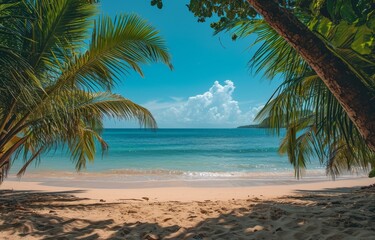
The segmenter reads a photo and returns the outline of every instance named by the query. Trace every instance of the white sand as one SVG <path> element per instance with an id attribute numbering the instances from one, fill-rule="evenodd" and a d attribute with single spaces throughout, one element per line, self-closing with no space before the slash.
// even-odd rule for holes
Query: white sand
<path id="1" fill-rule="evenodd" d="M 375 179 L 359 178 L 357 179 L 296 184 L 251 187 L 217 188 L 168 187 L 160 188 L 116 189 L 79 188 L 46 186 L 36 182 L 24 182 L 8 181 L 0 186 L 0 239 L 150 239 L 301 239 L 374 239 L 375 233 L 375 187 L 360 190 L 359 186 L 374 184 Z"/>

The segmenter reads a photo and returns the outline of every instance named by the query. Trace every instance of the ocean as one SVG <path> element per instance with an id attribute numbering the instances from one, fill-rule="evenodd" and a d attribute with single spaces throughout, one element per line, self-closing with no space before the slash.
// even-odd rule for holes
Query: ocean
<path id="1" fill-rule="evenodd" d="M 89 162 L 83 173 L 94 173 L 111 174 L 122 177 L 148 176 L 148 179 L 168 178 L 189 179 L 252 177 L 293 176 L 293 169 L 286 156 L 281 156 L 278 152 L 278 148 L 281 138 L 271 134 L 266 129 L 246 128 L 239 129 L 159 129 L 155 130 L 143 129 L 105 129 L 102 136 L 109 145 L 108 151 L 103 154 L 99 150 L 94 162 Z M 32 173 L 54 171 L 75 172 L 74 164 L 65 150 L 59 149 L 42 156 L 39 165 L 30 165 L 28 172 Z M 324 171 L 322 166 L 316 161 L 308 165 L 309 170 L 320 174 Z M 12 168 L 13 174 L 22 165 L 17 160 Z"/>

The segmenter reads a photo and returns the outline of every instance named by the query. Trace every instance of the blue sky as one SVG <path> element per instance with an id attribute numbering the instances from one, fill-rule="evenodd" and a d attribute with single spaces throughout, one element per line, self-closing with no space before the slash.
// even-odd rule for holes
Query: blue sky
<path id="1" fill-rule="evenodd" d="M 251 123 L 256 113 L 271 95 L 277 86 L 277 81 L 271 82 L 259 75 L 252 74 L 247 67 L 248 62 L 255 50 L 248 48 L 254 38 L 242 39 L 232 42 L 230 34 L 221 34 L 214 37 L 208 22 L 199 24 L 196 19 L 186 8 L 186 1 L 164 0 L 164 6 L 162 10 L 150 6 L 150 0 L 101 0 L 101 13 L 112 16 L 121 13 L 135 13 L 148 21 L 160 31 L 160 35 L 165 39 L 172 57 L 173 71 L 164 65 L 160 64 L 147 65 L 143 66 L 145 77 L 142 78 L 135 73 L 123 77 L 115 92 L 120 94 L 149 109 L 157 120 L 159 128 L 187 128 L 191 127 L 202 128 L 208 127 L 219 128 L 235 127 L 239 125 Z M 133 122 L 114 120 L 105 120 L 105 127 L 118 128 L 138 126 Z"/>

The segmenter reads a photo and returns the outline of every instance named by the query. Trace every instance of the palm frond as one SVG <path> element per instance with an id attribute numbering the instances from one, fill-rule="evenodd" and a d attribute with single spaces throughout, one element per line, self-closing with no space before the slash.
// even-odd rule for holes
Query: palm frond
<path id="1" fill-rule="evenodd" d="M 100 18 L 96 21 L 89 48 L 84 54 L 77 56 L 66 64 L 64 72 L 57 82 L 55 87 L 60 87 L 69 84 L 76 84 L 79 86 L 90 89 L 102 89 L 109 90 L 114 86 L 115 82 L 122 74 L 126 74 L 132 69 L 143 75 L 140 64 L 147 64 L 155 62 L 161 62 L 167 64 L 171 69 L 170 57 L 164 42 L 160 37 L 157 31 L 142 19 L 135 15 L 120 15 L 114 20 L 108 17 L 104 16 Z"/>
<path id="2" fill-rule="evenodd" d="M 155 120 L 148 110 L 124 97 L 110 92 L 116 82 L 130 71 L 134 70 L 142 75 L 142 65 L 157 62 L 166 63 L 171 69 L 170 58 L 165 43 L 153 27 L 137 16 L 133 15 L 120 15 L 114 19 L 104 16 L 95 20 L 96 5 L 84 0 L 63 0 L 59 1 L 45 0 L 26 1 L 20 0 L 7 0 L 0 3 L 0 37 L 0 182 L 5 177 L 14 160 L 23 160 L 24 164 L 19 173 L 20 177 L 32 162 L 40 161 L 40 154 L 47 152 L 62 146 L 66 146 L 78 170 L 84 168 L 87 162 L 94 160 L 99 142 L 103 152 L 109 147 L 100 135 L 103 129 L 103 117 L 110 117 L 125 120 L 136 119 L 142 127 L 157 127 Z M 90 43 L 87 37 L 92 22 L 94 27 Z"/>
<path id="3" fill-rule="evenodd" d="M 230 22 L 220 30 L 233 31 L 238 37 L 246 37 L 252 34 L 256 34 L 256 39 L 251 46 L 258 47 L 254 55 L 249 62 L 249 66 L 257 73 L 262 73 L 269 78 L 282 77 L 284 81 L 275 92 L 256 118 L 257 121 L 266 119 L 274 133 L 281 135 L 281 129 L 286 128 L 286 133 L 278 151 L 282 154 L 287 154 L 291 163 L 294 167 L 296 177 L 300 178 L 310 161 L 319 160 L 321 164 L 326 166 L 327 173 L 333 177 L 344 171 L 352 171 L 358 168 L 367 170 L 370 165 L 375 166 L 375 154 L 371 152 L 341 106 L 319 78 L 298 54 L 294 49 L 261 19 L 245 19 Z M 369 34 L 367 27 L 360 27 L 366 30 L 359 30 L 358 23 L 349 23 L 342 21 L 337 24 L 322 16 L 306 17 L 302 14 L 297 16 L 324 41 L 329 49 L 346 63 L 370 88 L 375 89 L 375 79 L 374 56 L 361 54 L 369 51 L 369 47 L 355 45 L 354 40 L 358 39 L 357 34 Z"/>
<path id="4" fill-rule="evenodd" d="M 84 0 L 61 0 L 57 1 L 49 0 L 37 0 L 34 6 L 35 20 L 30 31 L 30 38 L 32 39 L 30 47 L 34 54 L 30 55 L 30 62 L 37 72 L 42 71 L 44 75 L 49 72 L 60 72 L 56 67 L 56 60 L 63 62 L 66 56 L 72 57 L 74 52 L 85 46 L 84 42 L 89 36 L 89 30 L 92 25 L 92 18 L 96 15 L 97 11 L 96 5 L 91 4 Z"/>

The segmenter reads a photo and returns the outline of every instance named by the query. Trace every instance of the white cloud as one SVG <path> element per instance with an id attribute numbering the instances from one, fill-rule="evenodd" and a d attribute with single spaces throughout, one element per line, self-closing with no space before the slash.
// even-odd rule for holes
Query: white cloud
<path id="1" fill-rule="evenodd" d="M 253 120 L 255 116 L 262 106 L 257 105 L 245 111 L 241 110 L 238 101 L 234 100 L 232 95 L 235 89 L 234 83 L 227 79 L 222 86 L 217 80 L 210 89 L 204 93 L 189 97 L 187 100 L 174 97 L 170 99 L 174 100 L 169 102 L 152 101 L 142 105 L 152 112 L 158 123 L 159 127 L 237 127 L 235 126 L 250 124 Z"/>

